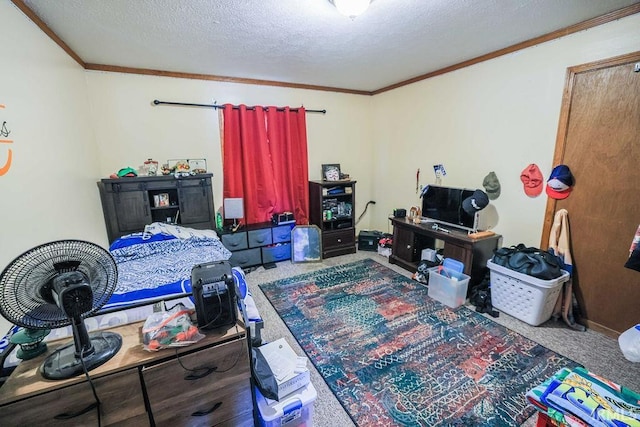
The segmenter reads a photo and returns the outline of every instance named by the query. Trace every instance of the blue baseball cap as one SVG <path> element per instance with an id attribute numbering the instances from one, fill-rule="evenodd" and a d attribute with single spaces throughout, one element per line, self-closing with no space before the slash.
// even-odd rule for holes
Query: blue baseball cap
<path id="1" fill-rule="evenodd" d="M 546 192 L 549 197 L 556 199 L 564 199 L 568 197 L 574 184 L 574 179 L 568 166 L 564 165 L 558 165 L 553 169 L 547 182 Z"/>
<path id="2" fill-rule="evenodd" d="M 462 206 L 465 212 L 472 216 L 474 213 L 483 209 L 489 204 L 489 199 L 487 194 L 480 190 L 476 189 L 473 194 L 462 201 Z"/>

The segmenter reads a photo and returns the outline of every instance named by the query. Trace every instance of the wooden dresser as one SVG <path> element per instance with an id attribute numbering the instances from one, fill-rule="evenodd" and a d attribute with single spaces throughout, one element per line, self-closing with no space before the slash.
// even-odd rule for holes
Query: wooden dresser
<path id="1" fill-rule="evenodd" d="M 244 326 L 240 323 L 208 332 L 204 339 L 192 346 L 148 352 L 142 348 L 140 333 L 142 322 L 109 329 L 122 335 L 123 345 L 119 352 L 108 362 L 90 372 L 101 406 L 101 425 L 136 426 L 254 426 L 254 417 L 250 379 L 249 350 Z M 67 343 L 69 338 L 58 342 L 49 343 L 49 352 L 35 359 L 22 362 L 0 389 L 0 425 L 5 426 L 98 426 L 98 418 L 93 393 L 85 375 L 59 381 L 46 380 L 37 372 L 43 360 L 58 345 Z M 212 369 L 193 372 L 185 370 L 203 367 Z"/>

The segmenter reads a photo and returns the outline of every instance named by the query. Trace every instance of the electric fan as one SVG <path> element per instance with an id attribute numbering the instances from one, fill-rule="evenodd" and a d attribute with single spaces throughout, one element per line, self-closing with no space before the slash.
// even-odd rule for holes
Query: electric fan
<path id="1" fill-rule="evenodd" d="M 79 240 L 61 240 L 43 244 L 27 251 L 12 261 L 0 275 L 0 314 L 13 323 L 28 329 L 49 329 L 72 325 L 73 342 L 58 349 L 46 358 L 39 370 L 44 378 L 56 380 L 71 378 L 102 365 L 118 352 L 122 344 L 121 336 L 111 332 L 100 331 L 89 334 L 83 320 L 98 311 L 111 297 L 117 282 L 117 268 L 114 260 L 108 251 L 93 243 Z"/>

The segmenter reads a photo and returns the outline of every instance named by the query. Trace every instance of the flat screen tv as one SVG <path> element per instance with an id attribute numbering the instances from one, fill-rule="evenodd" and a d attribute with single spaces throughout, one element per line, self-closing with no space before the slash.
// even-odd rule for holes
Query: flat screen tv
<path id="1" fill-rule="evenodd" d="M 422 191 L 422 216 L 428 220 L 473 232 L 479 231 L 480 218 L 482 210 L 471 214 L 467 213 L 462 206 L 462 202 L 473 194 L 475 190 L 431 185 L 429 185 Z"/>

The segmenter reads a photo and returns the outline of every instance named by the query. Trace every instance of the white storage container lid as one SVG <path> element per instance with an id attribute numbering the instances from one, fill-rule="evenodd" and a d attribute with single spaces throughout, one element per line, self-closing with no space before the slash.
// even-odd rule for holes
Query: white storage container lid
<path id="1" fill-rule="evenodd" d="M 287 414 L 300 409 L 309 404 L 314 402 L 317 397 L 317 393 L 312 383 L 308 383 L 306 386 L 301 388 L 295 392 L 286 396 L 279 401 L 272 400 L 268 400 L 262 395 L 257 387 L 255 388 L 257 404 L 260 412 L 261 417 L 266 423 L 280 418 Z"/>
<path id="2" fill-rule="evenodd" d="M 618 339 L 620 347 L 626 359 L 632 362 L 640 362 L 640 324 L 638 324 L 624 332 L 620 335 Z"/>

